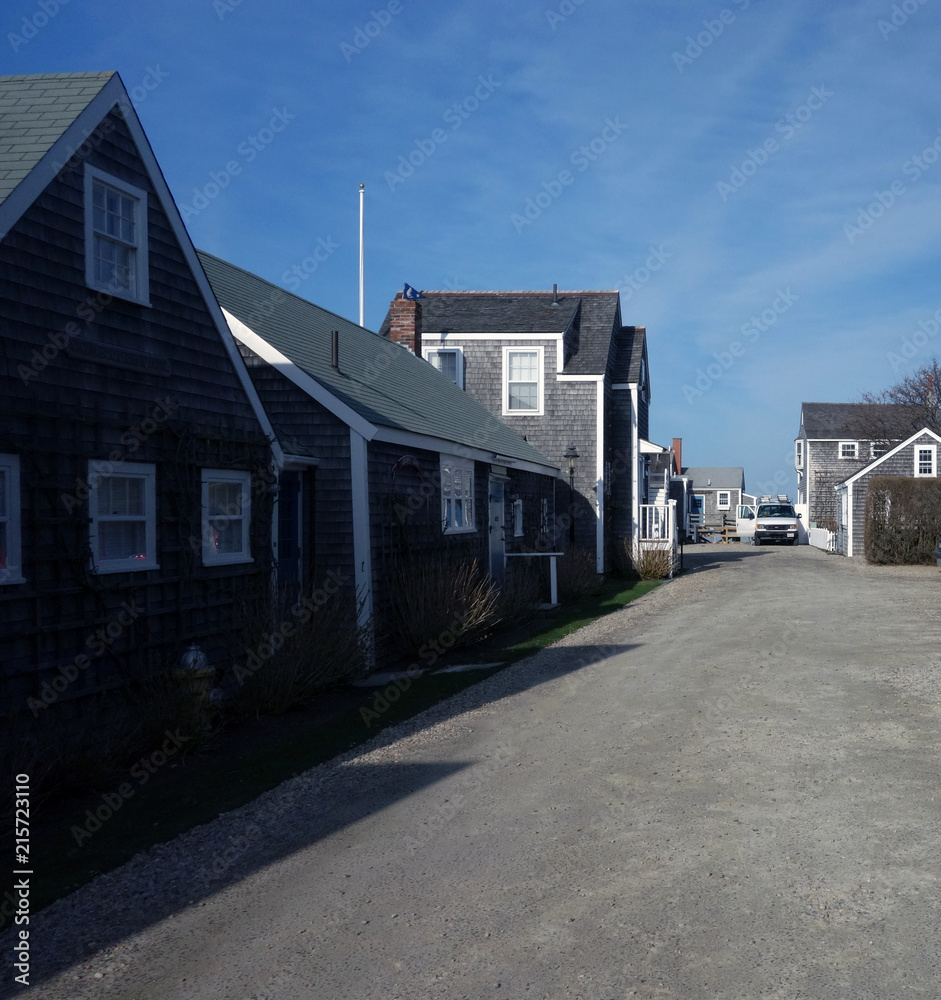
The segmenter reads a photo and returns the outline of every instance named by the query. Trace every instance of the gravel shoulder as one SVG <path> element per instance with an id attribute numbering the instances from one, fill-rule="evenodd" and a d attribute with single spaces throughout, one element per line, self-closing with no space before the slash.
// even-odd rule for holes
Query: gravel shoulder
<path id="1" fill-rule="evenodd" d="M 937 859 L 941 854 L 937 775 L 941 680 L 941 573 L 934 567 L 876 568 L 814 550 L 705 545 L 686 548 L 687 574 L 345 755 L 292 779 L 248 805 L 146 853 L 36 915 L 31 926 L 39 997 L 119 997 L 558 997 L 935 996 L 939 979 Z"/>

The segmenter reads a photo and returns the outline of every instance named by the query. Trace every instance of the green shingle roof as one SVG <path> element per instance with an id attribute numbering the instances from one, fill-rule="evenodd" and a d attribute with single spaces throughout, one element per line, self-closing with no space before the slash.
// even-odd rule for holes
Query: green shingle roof
<path id="1" fill-rule="evenodd" d="M 422 358 L 403 347 L 208 253 L 197 252 L 219 304 L 321 385 L 371 424 L 438 438 L 445 444 L 457 444 L 544 466 L 553 473 L 557 467 Z M 331 331 L 338 331 L 339 367 L 331 365 Z"/>
<path id="2" fill-rule="evenodd" d="M 0 201 L 6 199 L 102 89 L 113 74 L 109 73 L 79 73 L 0 77 Z"/>

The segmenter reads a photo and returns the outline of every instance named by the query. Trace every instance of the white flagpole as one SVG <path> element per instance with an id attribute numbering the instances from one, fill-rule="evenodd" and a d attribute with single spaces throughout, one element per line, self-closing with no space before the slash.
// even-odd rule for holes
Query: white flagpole
<path id="1" fill-rule="evenodd" d="M 359 325 L 364 328 L 364 194 L 365 186 L 361 183 L 359 186 L 360 202 L 360 237 L 359 260 Z"/>

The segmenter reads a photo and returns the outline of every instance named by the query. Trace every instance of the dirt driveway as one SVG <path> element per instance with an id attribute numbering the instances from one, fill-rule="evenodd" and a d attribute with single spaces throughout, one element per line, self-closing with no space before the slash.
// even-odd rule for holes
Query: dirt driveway
<path id="1" fill-rule="evenodd" d="M 315 769 L 256 802 L 147 855 L 39 915 L 34 924 L 35 970 L 50 970 L 33 995 L 53 998 L 415 1000 L 430 998 L 788 998 L 888 1000 L 941 997 L 941 572 L 935 568 L 877 569 L 809 548 L 761 549 L 736 544 L 687 548 L 687 573 L 636 603 L 484 683 L 363 754 Z"/>

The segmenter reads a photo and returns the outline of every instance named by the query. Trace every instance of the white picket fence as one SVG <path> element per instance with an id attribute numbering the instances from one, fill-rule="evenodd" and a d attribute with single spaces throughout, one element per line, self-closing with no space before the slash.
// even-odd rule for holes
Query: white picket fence
<path id="1" fill-rule="evenodd" d="M 809 544 L 823 550 L 831 553 L 836 551 L 836 534 L 826 529 L 813 526 L 809 526 L 808 533 Z"/>
<path id="2" fill-rule="evenodd" d="M 671 552 L 672 566 L 676 566 L 677 546 L 676 501 L 671 500 L 665 505 L 640 505 L 639 514 L 638 553 L 651 549 L 664 549 Z"/>

